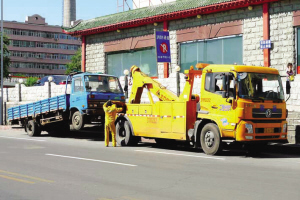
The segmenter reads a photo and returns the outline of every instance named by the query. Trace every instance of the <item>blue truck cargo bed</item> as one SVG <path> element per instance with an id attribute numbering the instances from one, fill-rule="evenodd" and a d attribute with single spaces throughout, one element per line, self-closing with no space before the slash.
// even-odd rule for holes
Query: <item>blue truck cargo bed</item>
<path id="1" fill-rule="evenodd" d="M 69 100 L 70 96 L 69 94 L 65 94 L 65 95 L 56 96 L 32 103 L 27 104 L 19 106 L 9 108 L 8 111 L 8 121 L 17 120 L 24 118 L 31 117 L 33 117 L 39 114 L 44 113 L 52 112 L 54 111 L 61 110 L 66 111 L 69 107 Z"/>

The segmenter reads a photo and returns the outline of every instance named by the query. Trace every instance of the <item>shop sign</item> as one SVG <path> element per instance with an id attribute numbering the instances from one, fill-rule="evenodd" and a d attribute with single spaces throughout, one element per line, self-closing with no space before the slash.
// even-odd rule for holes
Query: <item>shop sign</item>
<path id="1" fill-rule="evenodd" d="M 157 62 L 171 62 L 170 44 L 170 39 L 169 32 L 167 31 L 156 31 L 155 34 L 156 46 Z"/>
<path id="2" fill-rule="evenodd" d="M 271 49 L 272 44 L 271 46 L 271 40 L 263 40 L 261 41 L 260 42 L 260 49 Z"/>

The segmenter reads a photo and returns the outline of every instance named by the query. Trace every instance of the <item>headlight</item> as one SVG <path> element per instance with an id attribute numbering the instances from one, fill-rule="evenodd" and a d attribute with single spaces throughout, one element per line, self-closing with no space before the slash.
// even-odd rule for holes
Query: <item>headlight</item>
<path id="1" fill-rule="evenodd" d="M 245 128 L 247 129 L 247 133 L 253 133 L 253 129 L 252 124 L 247 124 L 249 123 L 245 124 Z"/>
<path id="2" fill-rule="evenodd" d="M 283 127 L 282 132 L 285 133 L 287 132 L 287 124 L 284 124 Z"/>
<path id="3" fill-rule="evenodd" d="M 93 104 L 89 104 L 89 107 L 93 107 Z"/>
<path id="4" fill-rule="evenodd" d="M 94 104 L 94 107 L 97 107 L 97 104 Z"/>

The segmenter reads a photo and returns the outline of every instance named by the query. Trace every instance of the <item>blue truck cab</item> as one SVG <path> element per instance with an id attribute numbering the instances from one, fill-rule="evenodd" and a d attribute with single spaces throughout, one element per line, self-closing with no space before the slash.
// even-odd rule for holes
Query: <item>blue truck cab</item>
<path id="1" fill-rule="evenodd" d="M 52 134 L 53 132 L 57 135 L 68 132 L 70 129 L 70 124 L 72 124 L 75 130 L 81 130 L 85 124 L 101 123 L 104 124 L 104 120 L 105 114 L 103 109 L 103 105 L 106 101 L 111 100 L 118 106 L 122 106 L 125 110 L 125 97 L 119 81 L 117 77 L 111 75 L 83 72 L 85 73 L 76 73 L 72 74 L 67 77 L 66 83 L 71 83 L 66 85 L 65 94 L 30 103 L 19 106 L 12 107 L 8 109 L 8 120 L 10 124 L 15 124 L 20 123 L 24 126 L 25 130 L 29 136 L 39 136 L 42 131 L 47 131 Z M 66 94 L 70 86 L 70 94 Z"/>
<path id="2" fill-rule="evenodd" d="M 106 101 L 110 100 L 120 102 L 125 102 L 125 97 L 121 86 L 117 77 L 110 75 L 103 74 L 85 73 L 81 73 L 79 74 L 73 75 L 71 84 L 70 105 L 70 115 L 72 118 L 72 122 L 74 129 L 79 130 L 82 128 L 85 123 L 102 122 L 103 124 L 104 116 L 103 105 Z"/>

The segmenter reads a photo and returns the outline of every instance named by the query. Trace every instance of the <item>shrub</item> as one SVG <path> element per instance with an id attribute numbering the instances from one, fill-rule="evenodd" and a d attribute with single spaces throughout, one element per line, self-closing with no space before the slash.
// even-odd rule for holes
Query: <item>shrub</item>
<path id="1" fill-rule="evenodd" d="M 36 77 L 31 77 L 27 78 L 24 84 L 26 85 L 24 86 L 28 86 L 26 87 L 31 86 L 32 86 L 37 82 L 38 78 Z"/>

